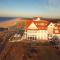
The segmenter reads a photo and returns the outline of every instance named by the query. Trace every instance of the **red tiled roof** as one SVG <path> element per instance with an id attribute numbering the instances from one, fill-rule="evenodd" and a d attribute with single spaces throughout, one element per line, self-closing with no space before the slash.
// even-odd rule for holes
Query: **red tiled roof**
<path id="1" fill-rule="evenodd" d="M 46 30 L 48 25 L 48 21 L 42 20 L 38 21 L 32 20 L 27 20 L 26 23 L 26 30 L 29 26 L 29 25 L 33 22 L 39 30 Z M 33 29 L 32 28 L 32 30 L 33 30 Z"/>
<path id="2" fill-rule="evenodd" d="M 26 20 L 26 25 L 25 29 L 29 28 L 27 27 L 33 22 L 31 20 Z"/>

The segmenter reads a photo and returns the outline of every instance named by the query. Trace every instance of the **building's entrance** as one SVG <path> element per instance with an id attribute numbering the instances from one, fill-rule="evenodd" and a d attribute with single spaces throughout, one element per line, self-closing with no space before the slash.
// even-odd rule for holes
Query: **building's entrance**
<path id="1" fill-rule="evenodd" d="M 28 40 L 37 40 L 36 36 L 31 36 L 26 38 L 28 38 Z"/>

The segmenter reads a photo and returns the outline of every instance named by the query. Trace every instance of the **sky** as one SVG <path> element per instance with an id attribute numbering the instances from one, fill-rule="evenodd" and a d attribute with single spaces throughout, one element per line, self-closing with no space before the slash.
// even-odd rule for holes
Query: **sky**
<path id="1" fill-rule="evenodd" d="M 45 17 L 56 18 L 60 18 L 60 0 L 0 0 L 0 17 L 33 17 L 38 16 Z"/>

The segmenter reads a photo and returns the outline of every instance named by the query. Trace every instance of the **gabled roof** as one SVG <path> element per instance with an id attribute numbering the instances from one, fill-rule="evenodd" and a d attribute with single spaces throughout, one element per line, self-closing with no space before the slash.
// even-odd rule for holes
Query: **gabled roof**
<path id="1" fill-rule="evenodd" d="M 26 24 L 25 29 L 27 29 L 32 22 L 32 20 L 26 20 Z"/>
<path id="2" fill-rule="evenodd" d="M 35 25 L 33 21 L 28 27 L 27 29 L 38 29 L 36 25 Z"/>
<path id="3" fill-rule="evenodd" d="M 37 29 L 38 28 L 38 30 L 46 30 L 48 25 L 48 21 L 42 20 L 37 21 L 33 20 L 27 20 L 26 23 L 26 28 L 27 30 L 29 26 L 33 26 L 32 25 L 32 22 L 34 24 L 35 28 L 30 28 L 32 27 L 29 28 L 33 30 L 33 29 Z M 36 27 L 37 27 L 37 28 L 36 28 Z"/>
<path id="4" fill-rule="evenodd" d="M 55 24 L 51 22 L 48 26 L 49 27 L 55 27 Z"/>

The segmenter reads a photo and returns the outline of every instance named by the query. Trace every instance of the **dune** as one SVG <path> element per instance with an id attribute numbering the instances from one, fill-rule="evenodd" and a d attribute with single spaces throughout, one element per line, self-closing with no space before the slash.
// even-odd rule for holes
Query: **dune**
<path id="1" fill-rule="evenodd" d="M 12 20 L 1 22 L 0 23 L 0 27 L 2 27 L 7 28 L 15 25 L 17 20 L 18 19 L 12 19 Z"/>

